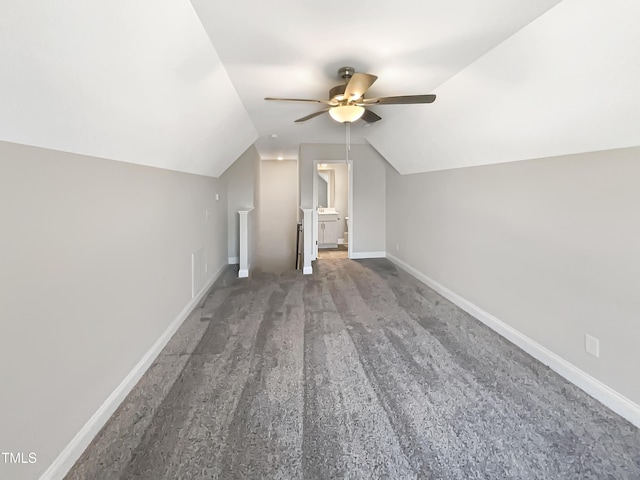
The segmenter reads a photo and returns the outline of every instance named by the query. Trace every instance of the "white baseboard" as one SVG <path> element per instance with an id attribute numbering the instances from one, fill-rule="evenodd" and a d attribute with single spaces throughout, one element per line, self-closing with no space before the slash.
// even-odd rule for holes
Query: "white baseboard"
<path id="1" fill-rule="evenodd" d="M 603 404 L 636 426 L 640 428 L 640 406 L 603 383 L 507 324 L 409 265 L 391 254 L 387 253 L 387 258 L 401 268 L 458 306 L 538 360 Z"/>
<path id="2" fill-rule="evenodd" d="M 309 267 L 305 266 L 304 268 L 303 266 L 303 275 L 313 274 L 313 269 L 310 265 Z"/>
<path id="3" fill-rule="evenodd" d="M 228 257 L 228 264 L 231 265 L 235 265 L 239 264 L 239 257 Z"/>
<path id="4" fill-rule="evenodd" d="M 382 251 L 378 251 L 374 252 L 352 252 L 350 258 L 353 259 L 358 259 L 379 258 L 383 258 L 387 256 L 386 252 Z"/>
<path id="5" fill-rule="evenodd" d="M 61 480 L 68 472 L 94 438 L 124 400 L 182 324 L 189 316 L 202 300 L 217 279 L 228 266 L 223 264 L 219 269 L 196 296 L 187 304 L 153 345 L 75 436 L 41 476 L 39 480 Z"/>
<path id="6" fill-rule="evenodd" d="M 240 269 L 238 273 L 238 278 L 247 278 L 249 275 L 249 269 Z"/>

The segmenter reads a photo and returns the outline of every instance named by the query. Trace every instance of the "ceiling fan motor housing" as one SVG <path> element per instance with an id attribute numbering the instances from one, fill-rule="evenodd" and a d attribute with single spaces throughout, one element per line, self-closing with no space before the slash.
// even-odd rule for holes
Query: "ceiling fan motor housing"
<path id="1" fill-rule="evenodd" d="M 347 85 L 355 72 L 355 68 L 353 67 L 345 66 L 338 69 L 338 76 L 343 79 L 344 79 L 345 83 L 341 85 L 338 85 L 332 88 L 329 93 L 329 99 L 332 100 L 340 101 L 344 100 L 344 93 Z"/>
<path id="2" fill-rule="evenodd" d="M 346 86 L 346 84 L 342 85 L 338 85 L 330 89 L 329 94 L 329 99 L 332 100 L 336 100 L 341 101 L 344 97 L 344 93 Z"/>

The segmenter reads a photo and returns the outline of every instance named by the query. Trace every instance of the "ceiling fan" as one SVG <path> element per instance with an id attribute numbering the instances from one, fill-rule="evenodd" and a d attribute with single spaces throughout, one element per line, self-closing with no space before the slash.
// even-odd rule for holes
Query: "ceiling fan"
<path id="1" fill-rule="evenodd" d="M 374 75 L 363 73 L 357 73 L 353 67 L 341 67 L 338 71 L 339 77 L 345 80 L 345 84 L 333 87 L 329 92 L 329 100 L 324 100 L 266 97 L 265 100 L 305 102 L 326 104 L 327 108 L 298 119 L 294 122 L 303 122 L 328 112 L 334 120 L 343 123 L 351 123 L 361 119 L 368 123 L 372 123 L 381 120 L 381 117 L 367 108 L 376 105 L 433 103 L 437 96 L 432 94 L 422 95 L 411 95 L 370 98 L 365 98 L 365 92 L 371 87 L 378 77 Z"/>

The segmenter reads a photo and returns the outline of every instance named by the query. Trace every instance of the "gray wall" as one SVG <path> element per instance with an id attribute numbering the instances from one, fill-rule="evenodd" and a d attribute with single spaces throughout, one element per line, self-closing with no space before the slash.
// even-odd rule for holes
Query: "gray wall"
<path id="1" fill-rule="evenodd" d="M 0 379 L 0 445 L 3 451 L 37 453 L 37 463 L 30 465 L 0 465 L 0 478 L 33 479 L 43 472 L 96 411 L 191 300 L 191 254 L 204 246 L 208 262 L 208 280 L 226 264 L 226 193 L 224 183 L 216 179 L 8 143 L 0 142 L 0 218 L 3 226 L 0 241 Z"/>
<path id="2" fill-rule="evenodd" d="M 297 161 L 293 160 L 276 161 L 272 160 L 264 160 L 259 163 L 261 168 L 260 181 L 260 208 L 258 225 L 259 232 L 259 244 L 255 265 L 266 271 L 294 270 L 295 265 L 296 228 L 298 207 L 297 168 Z"/>
<path id="3" fill-rule="evenodd" d="M 640 147 L 403 176 L 387 168 L 387 238 L 388 252 L 480 307 L 640 405 L 640 379 L 637 368 L 640 358 L 636 341 L 640 334 Z M 600 339 L 600 359 L 588 355 L 583 347 L 585 332 Z"/>
<path id="4" fill-rule="evenodd" d="M 254 218 L 258 213 L 259 183 L 259 165 L 260 159 L 256 148 L 252 145 L 228 168 L 220 178 L 227 185 L 228 195 L 228 259 L 237 259 L 239 252 L 239 219 L 238 210 L 249 207 L 254 207 L 255 211 L 250 214 Z M 251 251 L 255 250 L 255 244 L 250 244 Z"/>
<path id="5" fill-rule="evenodd" d="M 371 146 L 358 144 L 351 146 L 350 157 L 353 162 L 353 214 L 351 220 L 352 231 L 350 235 L 353 240 L 352 254 L 378 252 L 384 252 L 386 244 L 385 209 L 385 170 L 387 163 Z M 314 161 L 345 160 L 345 144 L 301 144 L 299 157 L 300 205 L 310 207 L 313 203 L 313 175 Z"/>
<path id="6" fill-rule="evenodd" d="M 334 169 L 335 173 L 335 209 L 340 213 L 338 223 L 338 238 L 343 240 L 346 223 L 345 217 L 348 217 L 348 165 L 340 163 L 335 164 L 331 164 L 330 168 Z"/>

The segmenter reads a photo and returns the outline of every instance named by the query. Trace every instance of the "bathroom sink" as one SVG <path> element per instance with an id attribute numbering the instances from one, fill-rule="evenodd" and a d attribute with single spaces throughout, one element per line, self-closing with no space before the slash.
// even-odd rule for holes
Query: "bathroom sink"
<path id="1" fill-rule="evenodd" d="M 322 221 L 333 221 L 338 220 L 339 213 L 333 210 L 333 208 L 331 212 L 327 212 L 326 210 L 323 212 L 318 212 L 319 220 Z"/>

